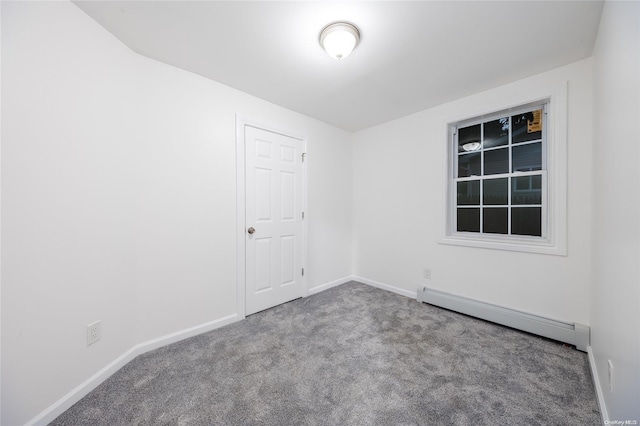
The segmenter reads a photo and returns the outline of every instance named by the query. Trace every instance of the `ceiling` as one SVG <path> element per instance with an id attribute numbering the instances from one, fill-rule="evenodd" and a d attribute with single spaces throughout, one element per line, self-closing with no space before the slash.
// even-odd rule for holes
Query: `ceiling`
<path id="1" fill-rule="evenodd" d="M 590 56 L 597 34 L 602 1 L 360 1 L 356 2 L 258 1 L 75 1 L 76 5 L 139 54 L 201 75 L 282 106 L 347 130 L 356 131 L 576 61 Z M 361 43 L 348 58 L 338 62 L 330 57 L 319 47 L 319 33 L 324 26 L 337 19 L 354 22 L 361 31 Z"/>

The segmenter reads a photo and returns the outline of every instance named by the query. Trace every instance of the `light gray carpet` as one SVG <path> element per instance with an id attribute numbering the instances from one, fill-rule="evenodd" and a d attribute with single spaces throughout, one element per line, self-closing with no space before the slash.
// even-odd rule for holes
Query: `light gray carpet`
<path id="1" fill-rule="evenodd" d="M 54 421 L 57 425 L 361 425 L 598 425 L 600 418 L 586 354 L 561 344 L 425 304 L 362 284 L 351 282 L 310 297 L 291 302 L 249 317 L 243 321 L 139 356 Z"/>

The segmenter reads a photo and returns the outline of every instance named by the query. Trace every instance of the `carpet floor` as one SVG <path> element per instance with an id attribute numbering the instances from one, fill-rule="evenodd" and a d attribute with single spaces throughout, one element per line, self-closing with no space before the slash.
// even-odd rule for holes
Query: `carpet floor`
<path id="1" fill-rule="evenodd" d="M 248 317 L 243 321 L 140 355 L 112 376 L 55 420 L 52 425 L 467 425 L 600 425 L 601 421 L 586 354 L 559 343 L 425 304 L 353 281 L 304 299 L 299 299 Z"/>

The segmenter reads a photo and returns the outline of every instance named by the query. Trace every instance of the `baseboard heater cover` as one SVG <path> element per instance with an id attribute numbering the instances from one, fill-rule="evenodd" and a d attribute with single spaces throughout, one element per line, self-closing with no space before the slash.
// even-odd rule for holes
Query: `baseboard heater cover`
<path id="1" fill-rule="evenodd" d="M 534 315 L 447 293 L 425 287 L 419 287 L 417 294 L 417 301 L 441 307 L 506 326 L 574 345 L 579 350 L 586 352 L 590 342 L 590 326 L 578 323 L 567 323 Z"/>

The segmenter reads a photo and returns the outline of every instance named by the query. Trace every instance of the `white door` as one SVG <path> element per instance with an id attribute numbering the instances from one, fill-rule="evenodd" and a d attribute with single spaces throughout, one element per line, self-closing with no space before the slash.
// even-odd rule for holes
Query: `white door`
<path id="1" fill-rule="evenodd" d="M 245 309 L 246 316 L 303 296 L 303 270 L 302 260 L 303 238 L 303 165 L 304 141 L 250 126 L 245 126 L 246 214 L 245 220 L 246 238 L 246 292 Z"/>

